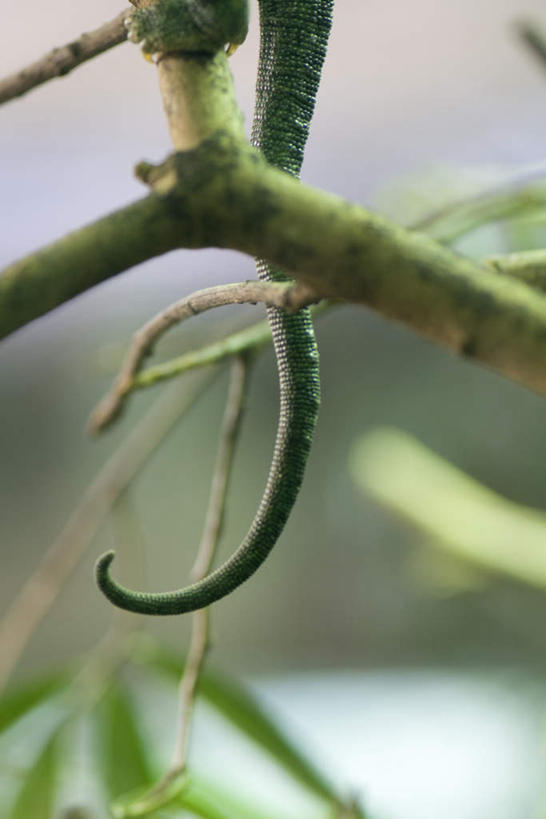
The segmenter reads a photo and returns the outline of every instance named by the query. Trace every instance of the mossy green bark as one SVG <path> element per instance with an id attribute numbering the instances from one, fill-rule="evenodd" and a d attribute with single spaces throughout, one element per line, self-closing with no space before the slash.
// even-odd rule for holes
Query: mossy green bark
<path id="1" fill-rule="evenodd" d="M 0 281 L 0 332 L 4 335 L 94 285 L 142 261 L 178 247 L 191 248 L 213 246 L 233 249 L 264 258 L 314 288 L 318 296 L 365 304 L 445 346 L 489 366 L 539 392 L 546 393 L 546 297 L 525 284 L 497 274 L 454 253 L 420 233 L 412 232 L 335 196 L 308 187 L 268 165 L 258 153 L 227 134 L 219 133 L 193 150 L 173 155 L 164 165 L 147 173 L 157 192 L 136 203 L 70 235 L 11 267 Z"/>
<path id="2" fill-rule="evenodd" d="M 184 228 L 179 219 L 172 218 L 164 200 L 155 194 L 103 218 L 68 235 L 7 268 L 0 276 L 0 338 L 105 280 L 145 260 L 178 247 L 184 234 Z"/>
<path id="3" fill-rule="evenodd" d="M 492 256 L 484 260 L 485 265 L 494 272 L 517 279 L 542 293 L 546 293 L 546 251 L 542 249 L 512 253 L 504 256 Z"/>

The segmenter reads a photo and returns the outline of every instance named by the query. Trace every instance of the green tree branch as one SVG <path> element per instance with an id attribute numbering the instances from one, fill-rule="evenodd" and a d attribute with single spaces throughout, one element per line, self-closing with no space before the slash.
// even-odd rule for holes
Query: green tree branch
<path id="1" fill-rule="evenodd" d="M 486 265 L 496 273 L 518 279 L 539 291 L 546 294 L 546 251 L 541 249 L 513 253 L 503 256 L 491 256 L 484 260 Z"/>
<path id="2" fill-rule="evenodd" d="M 139 174 L 153 189 L 147 197 L 76 232 L 11 266 L 0 280 L 0 332 L 4 335 L 79 293 L 137 263 L 177 248 L 224 247 L 266 259 L 311 287 L 319 297 L 336 298 L 367 305 L 388 318 L 396 320 L 458 354 L 468 356 L 537 391 L 546 393 L 546 298 L 520 282 L 495 275 L 485 267 L 457 255 L 422 234 L 413 232 L 330 194 L 307 187 L 271 167 L 245 142 L 225 55 L 217 54 L 214 58 L 170 56 L 160 62 L 163 97 L 175 146 L 180 150 L 159 167 L 140 165 Z"/>

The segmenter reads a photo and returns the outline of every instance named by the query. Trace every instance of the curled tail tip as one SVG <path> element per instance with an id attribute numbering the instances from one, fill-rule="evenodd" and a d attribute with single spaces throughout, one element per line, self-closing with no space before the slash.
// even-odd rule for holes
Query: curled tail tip
<path id="1" fill-rule="evenodd" d="M 97 585 L 99 589 L 109 602 L 118 608 L 139 613 L 148 613 L 147 607 L 141 605 L 138 599 L 138 593 L 134 593 L 120 585 L 110 576 L 110 567 L 114 559 L 116 554 L 114 550 L 109 550 L 100 556 L 95 565 L 95 576 Z"/>
<path id="2" fill-rule="evenodd" d="M 109 571 L 110 566 L 115 557 L 115 550 L 109 550 L 99 557 L 95 565 L 95 574 L 97 583 L 102 592 L 106 594 L 105 587 L 110 580 Z"/>

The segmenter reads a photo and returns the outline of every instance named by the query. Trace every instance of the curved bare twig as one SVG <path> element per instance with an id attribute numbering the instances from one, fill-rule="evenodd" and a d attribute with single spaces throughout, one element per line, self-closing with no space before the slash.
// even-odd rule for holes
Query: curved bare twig
<path id="1" fill-rule="evenodd" d="M 125 399 L 133 388 L 134 379 L 141 366 L 144 359 L 151 351 L 154 344 L 172 326 L 186 319 L 216 307 L 234 304 L 254 303 L 262 302 L 269 306 L 281 307 L 288 312 L 295 312 L 317 300 L 308 287 L 291 283 L 277 283 L 248 281 L 246 282 L 212 287 L 197 291 L 181 300 L 174 303 L 151 319 L 135 333 L 124 361 L 111 389 L 91 414 L 88 427 L 92 433 L 100 432 L 116 419 L 124 407 Z"/>
<path id="2" fill-rule="evenodd" d="M 0 105 L 21 96 L 40 85 L 54 78 L 64 76 L 83 63 L 127 40 L 127 30 L 123 23 L 129 12 L 124 11 L 107 23 L 90 32 L 82 34 L 79 38 L 59 47 L 55 48 L 33 63 L 7 77 L 0 81 Z"/>

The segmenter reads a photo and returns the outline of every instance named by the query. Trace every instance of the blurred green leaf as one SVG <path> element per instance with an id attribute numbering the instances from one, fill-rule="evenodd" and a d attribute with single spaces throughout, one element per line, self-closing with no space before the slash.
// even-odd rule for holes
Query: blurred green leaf
<path id="1" fill-rule="evenodd" d="M 177 801 L 179 805 L 202 819 L 272 819 L 272 815 L 263 811 L 218 787 L 191 776 L 187 786 L 183 791 Z M 281 819 L 277 815 L 274 819 Z"/>
<path id="2" fill-rule="evenodd" d="M 170 816 L 174 817 L 191 815 L 208 819 L 282 819 L 280 816 L 264 812 L 264 808 L 258 808 L 239 796 L 186 773 L 167 785 L 161 793 L 153 789 L 147 792 L 128 794 L 116 801 L 112 809 L 113 815 L 122 819 L 142 819 L 146 817 Z"/>
<path id="3" fill-rule="evenodd" d="M 173 787 L 171 798 L 147 812 L 131 813 L 148 793 L 155 780 L 146 734 L 129 686 L 118 678 L 113 680 L 89 712 L 85 707 L 92 731 L 90 769 L 97 772 L 96 779 L 100 794 L 116 804 L 123 816 L 156 816 L 175 817 L 191 815 L 211 819 L 269 819 L 267 797 L 260 808 L 235 794 L 191 776 L 179 789 Z M 226 719 L 271 757 L 294 778 L 330 805 L 331 817 L 364 817 L 358 808 L 343 808 L 341 800 L 325 778 L 286 737 L 257 702 L 252 694 L 239 684 L 209 673 L 200 682 L 200 695 Z M 60 774 L 66 779 L 75 755 L 67 749 L 75 745 L 65 742 L 68 719 L 66 714 L 51 732 L 43 749 L 21 784 L 10 819 L 51 819 L 60 795 L 57 791 Z M 63 673 L 39 680 L 6 699 L 0 712 L 5 727 L 38 705 L 56 694 L 70 681 L 69 674 Z M 184 664 L 169 651 L 150 643 L 143 653 L 137 652 L 136 663 L 177 684 Z M 81 701 L 76 697 L 73 704 L 80 716 Z"/>
<path id="4" fill-rule="evenodd" d="M 0 731 L 4 731 L 27 713 L 52 695 L 57 693 L 65 686 L 69 679 L 69 672 L 62 672 L 43 677 L 8 694 L 0 701 Z"/>
<path id="5" fill-rule="evenodd" d="M 154 777 L 146 742 L 138 718 L 138 712 L 134 705 L 128 690 L 115 681 L 104 695 L 91 714 L 94 720 L 97 743 L 97 763 L 109 797 L 113 799 L 128 792 L 151 784 Z"/>
<path id="6" fill-rule="evenodd" d="M 206 700 L 240 731 L 262 748 L 280 764 L 289 774 L 315 794 L 327 801 L 339 804 L 340 798 L 326 778 L 292 743 L 276 725 L 250 692 L 240 684 L 229 681 L 222 677 L 208 673 L 201 676 L 198 692 Z M 165 649 L 158 646 L 151 646 L 140 658 L 144 664 L 168 677 L 174 682 L 178 682 L 183 670 L 183 663 Z"/>
<path id="7" fill-rule="evenodd" d="M 356 485 L 413 524 L 426 534 L 428 543 L 456 558 L 465 560 L 487 571 L 491 571 L 528 584 L 542 590 L 546 590 L 546 514 L 541 510 L 522 506 L 502 497 L 427 448 L 402 430 L 379 426 L 356 441 L 350 456 L 350 469 Z"/>
<path id="8" fill-rule="evenodd" d="M 247 800 L 243 801 L 236 795 L 191 774 L 188 780 L 188 784 L 177 801 L 182 806 L 197 816 L 207 819 L 272 819 L 274 815 L 265 808 Z M 332 812 L 327 814 L 330 819 L 367 819 L 357 803 L 349 803 L 345 805 L 338 804 L 332 808 Z M 264 793 L 264 804 L 267 804 L 268 794 Z M 283 819 L 276 811 L 274 819 Z"/>
<path id="9" fill-rule="evenodd" d="M 217 676 L 205 675 L 199 689 L 205 699 L 237 728 L 265 750 L 295 778 L 312 791 L 328 801 L 338 801 L 338 796 L 322 773 L 299 751 L 275 724 L 249 691 L 240 685 Z"/>
<path id="10" fill-rule="evenodd" d="M 50 819 L 54 814 L 54 808 L 57 788 L 59 780 L 59 773 L 62 762 L 60 751 L 60 743 L 65 723 L 63 722 L 50 736 L 36 760 L 27 773 L 24 779 L 8 819 Z"/>

